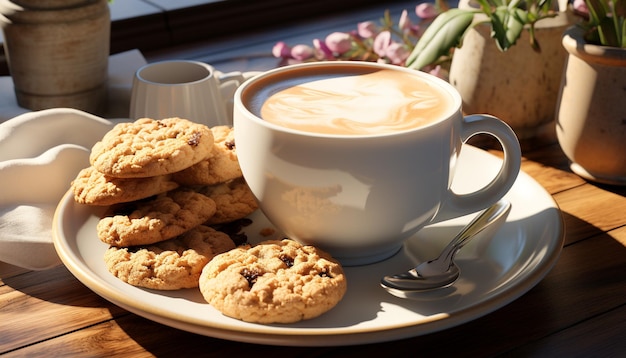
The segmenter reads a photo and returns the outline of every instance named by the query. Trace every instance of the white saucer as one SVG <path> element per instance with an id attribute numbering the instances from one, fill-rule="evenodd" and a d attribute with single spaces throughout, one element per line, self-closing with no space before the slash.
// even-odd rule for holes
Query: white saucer
<path id="1" fill-rule="evenodd" d="M 461 227 L 472 219 L 468 216 L 427 227 L 407 241 L 403 250 L 388 260 L 367 266 L 347 267 L 348 291 L 343 300 L 329 312 L 315 319 L 287 325 L 264 325 L 248 323 L 226 317 L 206 303 L 197 289 L 174 291 L 156 291 L 138 288 L 126 284 L 109 274 L 102 260 L 106 245 L 97 240 L 95 227 L 98 220 L 98 209 L 76 204 L 69 193 L 60 201 L 53 223 L 54 244 L 60 257 L 71 272 L 83 283 L 100 296 L 125 309 L 156 322 L 195 333 L 225 339 L 253 343 L 298 346 L 325 346 L 380 342 L 420 335 L 456 326 L 489 313 L 513 301 L 537 284 L 553 266 L 557 260 L 563 244 L 563 225 L 560 211 L 550 195 L 523 171 L 506 197 L 512 202 L 512 210 L 505 223 L 495 236 L 475 238 L 456 257 L 461 270 L 461 278 L 449 289 L 406 299 L 395 298 L 380 287 L 379 280 L 383 275 L 404 271 L 420 261 L 434 257 Z M 466 145 L 459 160 L 458 175 L 453 187 L 458 191 L 470 190 L 489 181 L 500 166 L 502 160 L 484 151 Z M 260 241 L 259 229 L 269 225 L 261 213 L 251 215 L 254 223 L 245 229 L 250 242 Z"/>

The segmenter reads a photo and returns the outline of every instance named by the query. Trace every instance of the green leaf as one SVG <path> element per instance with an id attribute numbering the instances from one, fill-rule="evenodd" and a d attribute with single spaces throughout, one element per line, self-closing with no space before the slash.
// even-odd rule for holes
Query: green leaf
<path id="1" fill-rule="evenodd" d="M 622 29 L 621 34 L 622 32 L 621 43 L 621 48 L 622 48 L 626 49 L 626 20 L 622 21 Z"/>
<path id="2" fill-rule="evenodd" d="M 626 48 L 626 0 L 614 0 L 614 20 L 616 33 L 618 37 L 618 45 L 622 48 Z"/>
<path id="3" fill-rule="evenodd" d="M 626 18 L 626 0 L 614 0 L 614 11 L 615 15 L 623 20 Z"/>
<path id="4" fill-rule="evenodd" d="M 406 62 L 406 67 L 416 69 L 420 69 L 428 65 L 433 63 L 442 56 L 447 55 L 451 49 L 459 45 L 465 32 L 471 25 L 475 12 L 470 10 L 466 10 L 453 8 L 437 16 L 428 27 L 409 56 Z"/>
<path id="5" fill-rule="evenodd" d="M 618 30 L 614 26 L 613 20 L 608 17 L 604 17 L 606 18 L 600 19 L 598 26 L 598 30 L 600 38 L 601 44 L 606 46 L 619 47 L 620 45 L 618 38 Z"/>
<path id="6" fill-rule="evenodd" d="M 551 5 L 551 0 L 541 0 L 537 2 L 537 7 L 540 8 L 545 8 L 549 9 Z"/>
<path id="7" fill-rule="evenodd" d="M 524 25 L 528 22 L 527 14 L 524 10 L 517 8 L 498 7 L 490 16 L 492 28 L 492 36 L 496 41 L 497 46 L 501 51 L 505 51 L 516 43 L 524 29 Z"/>
<path id="8" fill-rule="evenodd" d="M 591 25 L 598 25 L 601 21 L 601 19 L 606 18 L 607 14 L 606 8 L 601 0 L 586 0 L 589 11 Z"/>

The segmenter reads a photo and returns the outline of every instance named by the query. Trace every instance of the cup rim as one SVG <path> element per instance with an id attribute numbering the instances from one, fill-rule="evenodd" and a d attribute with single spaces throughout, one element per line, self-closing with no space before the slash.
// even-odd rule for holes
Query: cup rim
<path id="1" fill-rule="evenodd" d="M 135 71 L 135 78 L 139 81 L 148 84 L 164 86 L 181 86 L 199 83 L 215 77 L 215 69 L 211 66 L 203 62 L 190 60 L 166 60 L 162 61 L 154 62 L 143 65 Z M 187 81 L 173 82 L 170 83 L 152 80 L 145 77 L 145 76 L 141 74 L 148 70 L 158 72 L 159 69 L 170 65 L 194 65 L 195 67 L 199 67 L 206 70 L 206 75 L 201 77 L 199 76 L 195 79 Z"/>
<path id="2" fill-rule="evenodd" d="M 425 72 L 395 65 L 362 61 L 328 61 L 324 62 L 312 62 L 293 64 L 275 68 L 254 76 L 243 83 L 238 87 L 234 95 L 234 105 L 236 110 L 242 111 L 244 115 L 257 124 L 270 128 L 277 131 L 308 137 L 340 138 L 347 139 L 379 137 L 396 136 L 403 134 L 422 130 L 439 124 L 454 117 L 457 113 L 461 113 L 462 101 L 461 97 L 457 90 L 448 82 L 440 78 Z M 417 127 L 399 131 L 378 133 L 354 134 L 338 134 L 311 132 L 284 127 L 261 119 L 246 107 L 241 99 L 246 90 L 257 82 L 275 74 L 310 67 L 337 67 L 335 66 L 346 67 L 366 67 L 376 69 L 389 69 L 409 73 L 426 79 L 434 83 L 451 97 L 452 103 L 449 110 L 439 119 Z"/>

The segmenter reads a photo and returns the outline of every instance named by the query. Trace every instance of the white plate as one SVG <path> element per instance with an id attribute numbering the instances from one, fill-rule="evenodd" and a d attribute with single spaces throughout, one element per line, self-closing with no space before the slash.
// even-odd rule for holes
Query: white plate
<path id="1" fill-rule="evenodd" d="M 427 227 L 408 240 L 403 250 L 388 260 L 367 266 L 347 267 L 348 291 L 343 299 L 335 308 L 318 318 L 293 324 L 267 325 L 248 323 L 226 317 L 206 303 L 197 289 L 167 292 L 137 288 L 124 283 L 107 272 L 102 259 L 106 246 L 97 239 L 95 228 L 100 210 L 75 203 L 69 193 L 62 199 L 55 214 L 53 231 L 55 246 L 63 262 L 78 279 L 97 294 L 123 308 L 151 320 L 184 330 L 218 338 L 253 343 L 304 346 L 325 346 L 380 342 L 424 334 L 452 327 L 477 318 L 506 305 L 526 292 L 540 281 L 556 262 L 563 244 L 563 226 L 560 211 L 550 195 L 523 171 L 506 197 L 512 202 L 512 210 L 505 223 L 495 236 L 475 238 L 456 257 L 461 270 L 460 279 L 449 289 L 419 296 L 413 299 L 397 299 L 380 287 L 379 280 L 383 275 L 403 271 L 422 260 L 435 257 L 452 236 L 470 220 L 469 216 Z M 454 182 L 456 191 L 466 191 L 486 183 L 500 167 L 501 160 L 487 152 L 465 145 L 459 161 L 458 177 L 464 179 Z M 254 223 L 245 229 L 250 243 L 260 240 L 259 229 L 269 225 L 260 212 L 251 215 Z"/>

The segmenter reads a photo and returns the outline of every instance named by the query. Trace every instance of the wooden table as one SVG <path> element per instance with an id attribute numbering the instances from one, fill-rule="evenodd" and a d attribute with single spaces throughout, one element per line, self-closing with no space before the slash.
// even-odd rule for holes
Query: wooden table
<path id="1" fill-rule="evenodd" d="M 519 299 L 492 313 L 465 324 L 435 333 L 388 343 L 340 347 L 284 347 L 259 345 L 222 340 L 190 333 L 156 323 L 126 311 L 108 302 L 85 287 L 63 266 L 44 271 L 29 271 L 0 262 L 0 353 L 8 356 L 48 356 L 52 353 L 67 356 L 190 356 L 194 354 L 214 357 L 233 356 L 262 357 L 317 356 L 397 356 L 401 355 L 484 356 L 613 357 L 626 355 L 626 188 L 600 185 L 584 181 L 569 170 L 567 160 L 554 140 L 548 139 L 523 142 L 523 170 L 537 181 L 552 195 L 562 211 L 565 228 L 565 244 L 558 262 L 542 281 Z M 303 43 L 336 29 L 350 29 L 360 20 L 379 17 L 385 7 L 354 12 L 351 16 L 330 16 L 281 31 L 275 30 L 146 54 L 150 60 L 169 58 L 189 58 L 207 61 L 226 71 L 267 69 L 277 64 L 267 53 L 275 41 L 282 39 Z M 488 144 L 478 143 L 496 155 L 502 154 Z M 396 14 L 403 6 L 393 5 Z"/>

